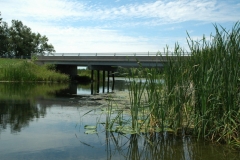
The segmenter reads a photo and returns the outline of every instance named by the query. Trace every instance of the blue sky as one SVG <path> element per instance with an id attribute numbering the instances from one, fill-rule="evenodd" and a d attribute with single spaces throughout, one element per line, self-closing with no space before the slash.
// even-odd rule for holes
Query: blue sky
<path id="1" fill-rule="evenodd" d="M 171 50 L 177 41 L 184 49 L 188 50 L 186 38 L 188 32 L 193 40 L 200 40 L 203 35 L 210 36 L 210 34 L 215 32 L 213 24 L 217 24 L 221 25 L 225 28 L 230 29 L 236 22 L 240 20 L 240 0 L 0 0 L 0 9 L 3 20 L 10 24 L 12 19 L 20 20 L 26 25 L 31 28 L 33 32 L 37 32 L 48 37 L 50 43 L 54 46 L 57 53 L 87 53 L 91 52 L 95 53 L 110 52 L 154 52 L 163 51 L 167 44 Z"/>

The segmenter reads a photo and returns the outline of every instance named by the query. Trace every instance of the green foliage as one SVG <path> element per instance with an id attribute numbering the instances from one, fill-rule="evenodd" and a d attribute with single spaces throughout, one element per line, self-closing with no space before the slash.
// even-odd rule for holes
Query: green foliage
<path id="1" fill-rule="evenodd" d="M 192 56 L 189 62 L 189 71 L 188 76 L 190 76 L 194 89 L 194 104 L 195 120 L 198 120 L 195 124 L 195 131 L 200 137 L 208 138 L 213 141 L 221 142 L 230 144 L 230 143 L 239 141 L 240 127 L 240 120 L 239 122 L 240 114 L 240 88 L 239 90 L 240 83 L 239 79 L 240 75 L 240 68 L 239 64 L 240 52 L 240 24 L 239 22 L 234 25 L 231 31 L 227 31 L 222 27 L 214 26 L 216 30 L 216 34 L 212 36 L 210 41 L 206 41 L 204 36 L 201 43 L 195 42 L 189 38 L 189 46 L 192 52 Z"/>
<path id="2" fill-rule="evenodd" d="M 187 127 L 192 126 L 196 135 L 210 140 L 214 142 L 225 143 L 229 144 L 239 142 L 240 128 L 240 96 L 239 84 L 240 70 L 239 62 L 240 54 L 240 23 L 238 22 L 230 31 L 226 31 L 223 27 L 214 26 L 216 30 L 216 34 L 210 37 L 208 42 L 204 36 L 201 41 L 193 41 L 189 35 L 188 39 L 189 47 L 191 51 L 191 56 L 187 59 L 182 56 L 184 53 L 178 45 L 175 48 L 174 54 L 177 58 L 169 57 L 168 63 L 165 70 L 166 94 L 167 103 L 165 103 L 169 108 L 173 108 L 175 117 L 171 124 L 173 124 L 174 128 L 181 127 Z"/>
<path id="3" fill-rule="evenodd" d="M 78 75 L 80 76 L 84 76 L 91 77 L 91 70 L 83 69 L 78 69 Z"/>
<path id="4" fill-rule="evenodd" d="M 44 65 L 46 69 L 52 71 L 56 71 L 56 65 L 54 64 L 46 64 Z"/>
<path id="5" fill-rule="evenodd" d="M 51 54 L 55 52 L 54 48 L 52 44 L 48 44 L 48 39 L 45 35 L 43 36 L 38 33 L 33 33 L 31 29 L 25 25 L 20 21 L 16 20 L 12 20 L 12 24 L 9 28 L 7 24 L 7 23 L 1 20 L 0 23 L 0 56 L 14 57 L 13 56 L 20 58 L 21 57 L 25 57 L 29 58 L 34 54 L 38 55 Z"/>
<path id="6" fill-rule="evenodd" d="M 10 59 L 2 59 L 4 58 L 0 59 L 0 81 L 49 81 L 64 82 L 69 81 L 69 77 L 67 75 L 58 73 L 53 70 L 49 70 L 49 66 L 48 65 L 44 66 L 40 66 L 36 65 L 29 61 L 24 60 Z"/>
<path id="7" fill-rule="evenodd" d="M 8 48 L 8 39 L 7 41 L 8 37 L 8 27 L 7 23 L 2 21 L 2 18 L 0 18 L 0 56 L 5 54 L 7 52 Z M 1 13 L 0 11 L 0 15 L 1 17 Z"/>

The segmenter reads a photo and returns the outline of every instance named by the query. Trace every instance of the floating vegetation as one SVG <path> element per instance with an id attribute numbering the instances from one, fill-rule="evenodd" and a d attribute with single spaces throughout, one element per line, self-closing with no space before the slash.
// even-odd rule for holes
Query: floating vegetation
<path id="1" fill-rule="evenodd" d="M 97 126 L 84 125 L 86 126 L 84 126 L 85 132 L 83 133 L 88 134 L 96 134 L 97 132 Z"/>

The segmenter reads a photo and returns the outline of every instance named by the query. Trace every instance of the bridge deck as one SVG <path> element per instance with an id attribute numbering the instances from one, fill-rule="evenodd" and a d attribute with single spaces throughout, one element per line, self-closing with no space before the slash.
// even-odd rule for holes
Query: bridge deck
<path id="1" fill-rule="evenodd" d="M 96 66 L 100 65 L 109 66 L 113 66 L 134 67 L 138 67 L 140 63 L 143 67 L 153 67 L 157 66 L 162 67 L 164 63 L 165 63 L 170 59 L 168 58 L 175 59 L 176 59 L 176 56 L 169 56 L 171 57 L 163 56 L 158 56 L 154 55 L 156 56 L 39 56 L 36 61 L 37 63 L 41 64 L 48 63 L 60 65 L 68 65 L 89 66 Z M 187 56 L 183 56 L 182 58 L 187 58 Z"/>

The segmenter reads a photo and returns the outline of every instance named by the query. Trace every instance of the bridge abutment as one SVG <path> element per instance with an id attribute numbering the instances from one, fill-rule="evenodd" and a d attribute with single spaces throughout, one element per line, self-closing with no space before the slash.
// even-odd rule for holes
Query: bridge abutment
<path id="1" fill-rule="evenodd" d="M 56 65 L 56 70 L 60 72 L 61 73 L 63 73 L 69 75 L 70 77 L 74 77 L 78 74 L 77 71 L 77 66 L 75 65 Z"/>

